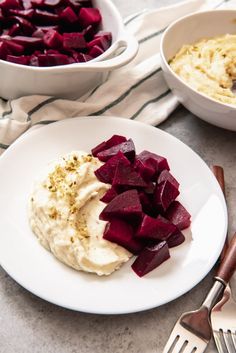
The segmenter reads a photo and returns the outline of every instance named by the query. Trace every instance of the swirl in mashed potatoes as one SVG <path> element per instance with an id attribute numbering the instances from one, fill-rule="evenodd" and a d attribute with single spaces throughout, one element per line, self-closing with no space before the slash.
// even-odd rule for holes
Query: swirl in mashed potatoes
<path id="1" fill-rule="evenodd" d="M 43 246 L 50 251 L 61 261 L 67 265 L 77 270 L 95 273 L 99 275 L 108 275 L 117 269 L 131 257 L 131 253 L 122 247 L 116 244 L 103 239 L 103 234 L 106 222 L 99 220 L 99 215 L 105 205 L 99 200 L 108 188 L 108 186 L 97 179 L 94 172 L 101 164 L 99 160 L 84 152 L 73 152 L 61 158 L 51 165 L 41 178 L 35 183 L 30 201 L 30 214 L 29 218 L 31 227 L 34 232 Z"/>
<path id="2" fill-rule="evenodd" d="M 181 48 L 170 62 L 170 65 L 174 72 L 188 84 L 193 88 L 220 102 L 229 104 L 236 105 L 236 95 L 231 91 L 236 80 L 236 35 L 228 34 L 226 35 L 208 39 L 204 39 L 192 45 L 185 45 Z"/>

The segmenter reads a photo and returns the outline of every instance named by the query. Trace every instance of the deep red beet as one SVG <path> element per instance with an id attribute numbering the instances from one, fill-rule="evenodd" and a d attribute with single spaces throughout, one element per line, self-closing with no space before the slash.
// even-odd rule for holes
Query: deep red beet
<path id="1" fill-rule="evenodd" d="M 179 183 L 168 170 L 167 171 L 166 169 L 162 171 L 159 176 L 157 182 L 159 184 L 167 180 L 173 184 L 178 190 L 179 186 Z"/>
<path id="2" fill-rule="evenodd" d="M 185 241 L 185 237 L 181 231 L 177 228 L 176 228 L 175 232 L 166 240 L 168 244 L 168 247 L 171 248 L 177 246 L 181 244 Z"/>
<path id="3" fill-rule="evenodd" d="M 0 42 L 0 59 L 1 59 L 5 60 L 8 54 L 9 54 L 9 50 L 7 44 L 4 42 Z"/>
<path id="4" fill-rule="evenodd" d="M 156 213 L 153 207 L 150 195 L 143 191 L 139 191 L 139 196 L 142 207 L 143 212 L 150 216 L 152 216 Z"/>
<path id="5" fill-rule="evenodd" d="M 181 230 L 182 230 L 189 227 L 191 222 L 191 216 L 182 204 L 178 201 L 174 201 L 170 206 L 166 212 L 166 217 Z"/>
<path id="6" fill-rule="evenodd" d="M 133 230 L 132 226 L 128 223 L 120 219 L 114 219 L 110 221 L 112 222 L 107 223 L 104 233 L 103 238 L 110 241 L 115 243 L 123 247 L 129 251 L 134 254 L 138 254 L 142 249 L 144 246 L 142 242 L 137 239 L 136 240 L 133 236 Z"/>
<path id="7" fill-rule="evenodd" d="M 89 49 L 88 54 L 94 58 L 95 58 L 103 54 L 104 52 L 104 51 L 100 46 L 96 45 L 93 46 L 93 47 Z"/>
<path id="8" fill-rule="evenodd" d="M 156 177 L 158 173 L 165 169 L 170 170 L 167 160 L 163 157 L 145 150 L 140 153 L 140 154 L 136 156 L 135 164 L 135 168 L 138 170 L 145 180 L 150 181 L 155 180 Z"/>
<path id="9" fill-rule="evenodd" d="M 104 141 L 95 147 L 91 150 L 93 156 L 96 157 L 98 153 L 116 145 L 118 145 L 122 143 L 122 142 L 126 142 L 127 140 L 124 136 L 118 135 L 113 135 L 111 138 L 106 141 Z"/>
<path id="10" fill-rule="evenodd" d="M 179 194 L 179 192 L 177 188 L 168 180 L 167 180 L 157 185 L 154 194 L 154 205 L 160 210 L 166 211 L 167 209 L 170 205 L 176 198 Z"/>
<path id="11" fill-rule="evenodd" d="M 0 8 L 6 10 L 14 8 L 21 8 L 20 3 L 18 0 L 1 0 L 0 4 Z"/>
<path id="12" fill-rule="evenodd" d="M 147 238 L 161 240 L 165 240 L 172 234 L 176 231 L 176 226 L 174 225 L 163 217 L 159 216 L 156 218 L 151 217 L 145 214 L 140 225 L 135 235 L 136 237 L 141 238 Z"/>
<path id="13" fill-rule="evenodd" d="M 134 262 L 131 266 L 135 273 L 140 277 L 142 277 L 148 273 L 153 270 L 170 257 L 168 246 L 166 240 L 155 245 L 145 247 L 140 253 Z"/>
<path id="14" fill-rule="evenodd" d="M 87 44 L 84 38 L 83 34 L 75 32 L 76 33 L 64 33 L 63 36 L 63 47 L 66 49 L 82 49 L 86 48 Z"/>
<path id="15" fill-rule="evenodd" d="M 102 37 L 98 37 L 87 43 L 89 49 L 90 48 L 91 48 L 95 46 L 99 46 L 101 49 L 105 51 L 106 50 L 109 48 L 110 44 L 106 39 L 107 38 L 100 36 Z"/>
<path id="16" fill-rule="evenodd" d="M 127 141 L 102 151 L 98 153 L 97 154 L 97 158 L 102 161 L 105 162 L 109 159 L 115 155 L 120 151 L 131 161 L 133 161 L 135 157 L 135 147 L 133 142 L 132 139 L 127 140 Z"/>
<path id="17" fill-rule="evenodd" d="M 120 160 L 119 160 L 116 168 L 114 177 L 112 183 L 113 187 L 117 188 L 121 187 L 130 188 L 143 188 L 147 186 L 147 184 L 142 178 L 134 169 L 131 165 L 126 165 Z"/>
<path id="18" fill-rule="evenodd" d="M 103 202 L 108 204 L 109 202 L 115 198 L 118 194 L 116 190 L 112 187 L 111 188 L 107 190 L 107 191 L 100 200 Z"/>
<path id="19" fill-rule="evenodd" d="M 48 30 L 44 36 L 43 39 L 45 45 L 50 48 L 58 48 L 58 49 L 62 47 L 63 45 L 63 37 L 56 31 L 52 29 L 50 30 Z"/>
<path id="20" fill-rule="evenodd" d="M 135 221 L 141 219 L 142 215 L 142 209 L 137 190 L 133 189 L 135 190 L 129 190 L 122 193 L 116 196 L 104 209 L 101 213 L 99 218 L 102 220 L 110 220 L 114 218 L 119 218 L 125 220 Z"/>
<path id="21" fill-rule="evenodd" d="M 66 22 L 66 23 L 75 24 L 73 23 L 77 22 L 78 18 L 76 14 L 71 7 L 69 7 L 69 6 L 65 8 L 59 15 L 60 19 Z"/>
<path id="22" fill-rule="evenodd" d="M 38 62 L 39 66 L 48 67 L 46 66 L 64 65 L 70 63 L 69 58 L 67 55 L 59 54 L 40 54 L 36 57 L 38 57 Z"/>
<path id="23" fill-rule="evenodd" d="M 106 183 L 112 183 L 116 170 L 118 163 L 121 165 L 123 165 L 125 168 L 130 165 L 130 161 L 126 158 L 122 152 L 118 152 L 115 156 L 111 158 L 104 164 L 98 169 L 95 172 L 95 174 L 100 181 Z"/>
<path id="24" fill-rule="evenodd" d="M 28 51 L 29 49 L 32 53 L 35 49 L 42 48 L 43 44 L 43 42 L 42 38 L 31 37 L 21 36 L 15 36 L 12 41 L 13 42 L 18 45 L 22 46 L 23 47 L 23 51 L 22 52 L 26 50 Z"/>
<path id="25" fill-rule="evenodd" d="M 6 60 L 7 58 L 7 61 L 18 64 L 24 65 L 28 65 L 30 58 L 29 56 L 22 56 L 24 55 L 19 56 L 7 55 Z"/>
<path id="26" fill-rule="evenodd" d="M 79 12 L 78 19 L 79 24 L 84 28 L 88 27 L 90 25 L 96 27 L 100 24 L 101 20 L 102 20 L 101 15 L 99 10 L 95 8 L 81 8 Z"/>

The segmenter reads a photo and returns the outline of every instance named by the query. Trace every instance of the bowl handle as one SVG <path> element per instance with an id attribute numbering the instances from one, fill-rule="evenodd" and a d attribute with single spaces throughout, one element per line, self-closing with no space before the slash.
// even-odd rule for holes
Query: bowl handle
<path id="1" fill-rule="evenodd" d="M 96 71 L 96 72 L 100 71 L 104 71 L 118 68 L 130 62 L 136 55 L 138 51 L 138 47 L 139 47 L 137 40 L 131 35 L 130 36 L 127 32 L 122 36 L 126 35 L 124 39 L 122 38 L 118 40 L 115 46 L 114 51 L 118 50 L 120 48 L 125 48 L 122 53 L 112 58 L 99 62 L 86 62 L 86 64 L 83 68 L 81 65 L 80 70 L 83 71 Z"/>

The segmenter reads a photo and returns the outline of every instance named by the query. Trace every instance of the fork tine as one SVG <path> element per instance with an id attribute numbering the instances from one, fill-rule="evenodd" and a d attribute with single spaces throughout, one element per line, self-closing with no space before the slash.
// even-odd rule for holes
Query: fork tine
<path id="1" fill-rule="evenodd" d="M 232 339 L 231 332 L 229 331 L 227 332 L 223 332 L 223 336 L 224 338 L 225 344 L 229 353 L 235 353 L 235 351 L 234 344 Z"/>
<path id="2" fill-rule="evenodd" d="M 224 341 L 223 342 L 222 332 L 216 331 L 214 331 L 214 336 L 216 345 L 219 352 L 220 353 L 225 353 L 226 351 L 226 347 Z"/>
<path id="3" fill-rule="evenodd" d="M 183 338 L 179 336 L 179 338 L 176 343 L 171 352 L 172 353 L 176 353 L 185 352 L 185 350 L 182 350 L 185 345 L 186 340 Z"/>
<path id="4" fill-rule="evenodd" d="M 236 331 L 235 333 L 231 332 L 232 342 L 233 340 L 235 350 L 236 352 Z"/>

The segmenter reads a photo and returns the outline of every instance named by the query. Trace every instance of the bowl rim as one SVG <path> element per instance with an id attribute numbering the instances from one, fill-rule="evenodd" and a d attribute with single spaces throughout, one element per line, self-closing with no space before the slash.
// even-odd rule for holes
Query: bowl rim
<path id="1" fill-rule="evenodd" d="M 225 103 L 218 101 L 199 91 L 192 87 L 187 83 L 179 76 L 176 74 L 169 64 L 164 53 L 164 42 L 166 38 L 167 33 L 177 25 L 178 23 L 183 22 L 188 18 L 201 16 L 205 14 L 210 14 L 218 12 L 234 12 L 236 16 L 236 9 L 216 9 L 214 10 L 210 10 L 202 11 L 185 15 L 180 18 L 176 20 L 167 27 L 163 34 L 161 38 L 160 45 L 160 52 L 161 58 L 163 61 L 170 74 L 175 77 L 176 81 L 177 80 L 188 89 L 194 93 L 202 97 L 202 98 L 218 105 L 221 107 L 227 107 L 231 109 L 232 110 L 236 110 L 236 105 L 231 104 L 229 103 Z"/>
<path id="2" fill-rule="evenodd" d="M 59 65 L 44 67 L 31 66 L 19 64 L 0 59 L 0 66 L 7 66 L 13 68 L 18 68 L 22 70 L 34 72 L 55 72 L 63 70 L 67 70 L 66 71 L 84 67 L 89 66 L 90 63 L 94 63 L 102 61 L 114 52 L 117 48 L 117 43 L 123 38 L 122 36 L 125 31 L 121 15 L 118 10 L 114 4 L 111 0 L 102 0 L 102 2 L 106 4 L 106 7 L 110 8 L 113 15 L 112 20 L 113 22 L 115 18 L 118 25 L 118 31 L 117 33 L 118 37 L 114 43 L 103 53 L 97 57 L 87 62 L 78 63 L 74 63 L 63 65 Z"/>

